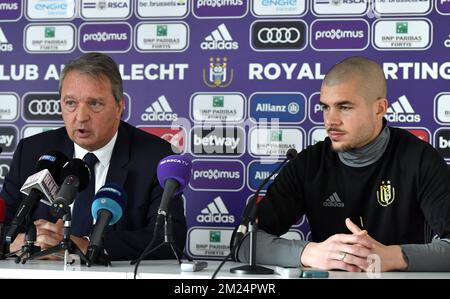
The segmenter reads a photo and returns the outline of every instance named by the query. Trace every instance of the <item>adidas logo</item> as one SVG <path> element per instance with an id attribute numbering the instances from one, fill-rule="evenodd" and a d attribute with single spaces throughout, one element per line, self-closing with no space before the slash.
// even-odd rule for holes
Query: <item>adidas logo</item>
<path id="1" fill-rule="evenodd" d="M 396 102 L 392 103 L 390 107 L 387 110 L 386 119 L 391 122 L 398 122 L 415 123 L 421 121 L 421 116 L 418 114 L 416 114 L 409 101 L 405 95 L 402 95 Z"/>
<path id="2" fill-rule="evenodd" d="M 13 45 L 9 43 L 1 27 L 0 28 L 0 52 L 12 52 L 13 50 Z"/>
<path id="3" fill-rule="evenodd" d="M 220 196 L 217 196 L 212 202 L 208 204 L 208 206 L 201 211 L 201 214 L 197 216 L 196 220 L 200 223 L 234 223 L 235 219 L 233 215 L 229 215 L 229 212 Z"/>
<path id="4" fill-rule="evenodd" d="M 211 32 L 211 34 L 206 37 L 204 42 L 200 44 L 201 49 L 206 50 L 237 50 L 239 47 L 238 43 L 233 41 L 233 39 L 230 34 L 225 24 L 220 24 L 218 28 Z"/>
<path id="5" fill-rule="evenodd" d="M 338 208 L 344 207 L 344 203 L 341 201 L 337 193 L 335 192 L 323 202 L 323 206 L 326 207 L 340 207 Z"/>
<path id="6" fill-rule="evenodd" d="M 149 107 L 145 109 L 145 113 L 140 116 L 143 121 L 174 121 L 178 119 L 178 114 L 174 113 L 165 96 L 161 95 L 156 101 L 152 103 Z"/>

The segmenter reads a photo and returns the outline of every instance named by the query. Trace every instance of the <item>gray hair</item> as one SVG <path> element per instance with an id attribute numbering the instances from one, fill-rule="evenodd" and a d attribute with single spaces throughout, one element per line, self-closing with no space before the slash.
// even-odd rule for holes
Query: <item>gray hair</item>
<path id="1" fill-rule="evenodd" d="M 73 71 L 77 71 L 83 74 L 86 74 L 98 79 L 101 75 L 107 77 L 110 81 L 112 88 L 112 93 L 117 103 L 120 103 L 123 98 L 123 82 L 116 62 L 110 57 L 101 53 L 92 52 L 83 55 L 68 62 L 62 71 L 60 76 L 59 87 L 59 93 L 61 96 L 62 84 L 67 74 Z"/>

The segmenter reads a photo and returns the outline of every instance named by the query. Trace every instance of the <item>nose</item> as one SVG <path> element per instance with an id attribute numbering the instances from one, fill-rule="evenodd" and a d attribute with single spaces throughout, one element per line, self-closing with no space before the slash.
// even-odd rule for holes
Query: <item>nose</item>
<path id="1" fill-rule="evenodd" d="M 326 126 L 326 127 L 330 127 L 337 126 L 341 124 L 341 121 L 339 111 L 338 109 L 332 107 L 327 110 L 324 110 L 324 122 Z"/>
<path id="2" fill-rule="evenodd" d="M 90 118 L 90 110 L 85 103 L 80 103 L 77 109 L 76 114 L 76 120 L 80 122 L 85 122 L 89 120 Z"/>

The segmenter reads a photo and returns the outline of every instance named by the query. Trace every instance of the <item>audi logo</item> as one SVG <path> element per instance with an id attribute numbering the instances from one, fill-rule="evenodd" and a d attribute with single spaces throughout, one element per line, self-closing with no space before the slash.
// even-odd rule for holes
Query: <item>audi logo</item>
<path id="1" fill-rule="evenodd" d="M 6 175 L 9 171 L 9 165 L 5 164 L 0 164 L 0 180 L 4 180 Z"/>
<path id="2" fill-rule="evenodd" d="M 28 108 L 29 112 L 33 115 L 61 115 L 62 113 L 60 107 L 60 105 L 59 100 L 40 100 L 34 99 L 29 103 Z"/>
<path id="3" fill-rule="evenodd" d="M 301 37 L 301 33 L 298 29 L 294 27 L 289 27 L 271 28 L 263 27 L 258 32 L 258 40 L 262 43 L 266 44 L 271 43 L 289 43 L 293 44 L 299 41 Z"/>

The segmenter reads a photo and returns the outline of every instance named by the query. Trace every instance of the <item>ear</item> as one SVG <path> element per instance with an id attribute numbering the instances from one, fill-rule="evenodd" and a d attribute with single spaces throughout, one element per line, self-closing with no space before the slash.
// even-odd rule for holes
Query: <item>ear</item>
<path id="1" fill-rule="evenodd" d="M 387 111 L 388 103 L 387 99 L 385 98 L 378 98 L 375 102 L 374 104 L 376 105 L 375 108 L 377 118 L 383 118 Z"/>

